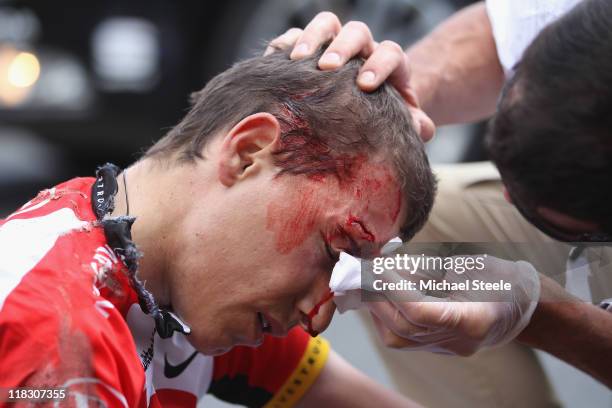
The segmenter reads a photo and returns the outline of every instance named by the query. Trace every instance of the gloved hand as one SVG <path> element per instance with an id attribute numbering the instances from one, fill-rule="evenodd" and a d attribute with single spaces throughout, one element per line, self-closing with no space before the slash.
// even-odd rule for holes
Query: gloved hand
<path id="1" fill-rule="evenodd" d="M 527 326 L 536 307 L 540 296 L 540 278 L 538 273 L 529 263 L 522 261 L 515 262 L 488 256 L 484 258 L 484 270 L 470 270 L 460 274 L 447 269 L 442 272 L 447 283 L 455 283 L 475 280 L 492 283 L 502 281 L 511 283 L 511 291 L 475 291 L 472 286 L 466 290 L 460 289 L 447 292 L 444 297 L 431 296 L 420 290 L 396 292 L 385 292 L 385 301 L 371 301 L 367 303 L 382 340 L 390 347 L 426 350 L 441 353 L 468 356 L 482 348 L 505 344 L 511 341 Z M 419 282 L 434 279 L 440 282 L 440 271 L 427 271 L 420 268 L 414 275 L 406 272 L 388 271 L 376 277 L 386 282 L 398 282 L 402 279 L 413 281 L 418 286 Z"/>

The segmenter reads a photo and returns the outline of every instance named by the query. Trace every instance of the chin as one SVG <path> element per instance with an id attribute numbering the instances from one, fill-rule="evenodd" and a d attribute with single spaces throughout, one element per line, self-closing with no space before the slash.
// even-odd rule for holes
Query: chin
<path id="1" fill-rule="evenodd" d="M 224 354 L 231 350 L 234 345 L 227 336 L 219 336 L 218 338 L 214 338 L 210 333 L 202 332 L 196 333 L 194 330 L 191 335 L 186 337 L 195 349 L 202 354 L 212 356 Z"/>
<path id="2" fill-rule="evenodd" d="M 214 348 L 202 353 L 203 354 L 210 356 L 216 356 L 225 354 L 230 351 L 233 347 L 234 346 L 229 346 L 231 347 L 223 348 Z"/>

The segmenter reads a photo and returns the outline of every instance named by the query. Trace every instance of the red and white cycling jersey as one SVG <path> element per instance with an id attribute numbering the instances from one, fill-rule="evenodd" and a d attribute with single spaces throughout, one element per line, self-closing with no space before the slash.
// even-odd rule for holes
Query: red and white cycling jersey
<path id="1" fill-rule="evenodd" d="M 0 223 L 0 387 L 66 388 L 68 397 L 59 405 L 74 406 L 146 407 L 194 407 L 204 394 L 211 393 L 222 399 L 242 405 L 284 407 L 293 405 L 313 383 L 325 363 L 329 346 L 322 338 L 310 338 L 301 328 L 293 329 L 285 339 L 267 337 L 260 348 L 236 347 L 224 355 L 213 357 L 198 353 L 180 332 L 164 340 L 155 333 L 154 319 L 143 312 L 125 274 L 125 265 L 107 244 L 103 228 L 98 223 L 91 205 L 92 178 L 77 178 L 43 192 Z"/>

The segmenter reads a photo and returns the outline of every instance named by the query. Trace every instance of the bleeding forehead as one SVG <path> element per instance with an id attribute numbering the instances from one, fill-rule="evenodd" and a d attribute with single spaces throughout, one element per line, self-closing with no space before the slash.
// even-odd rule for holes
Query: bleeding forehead
<path id="1" fill-rule="evenodd" d="M 387 164 L 379 163 L 365 162 L 356 172 L 351 180 L 339 183 L 340 190 L 346 193 L 346 199 L 352 203 L 364 213 L 380 217 L 382 222 L 391 225 L 395 224 L 402 208 L 402 191 L 395 174 Z"/>
<path id="2" fill-rule="evenodd" d="M 282 195 L 271 200 L 268 205 L 267 229 L 275 233 L 277 250 L 282 253 L 287 253 L 300 245 L 311 235 L 319 229 L 333 227 L 333 223 L 346 223 L 359 222 L 365 225 L 376 241 L 381 243 L 397 235 L 396 227 L 397 221 L 403 206 L 402 191 L 394 172 L 388 164 L 362 160 L 352 168 L 351 173 L 339 176 L 323 175 L 297 176 L 301 180 L 292 180 Z"/>

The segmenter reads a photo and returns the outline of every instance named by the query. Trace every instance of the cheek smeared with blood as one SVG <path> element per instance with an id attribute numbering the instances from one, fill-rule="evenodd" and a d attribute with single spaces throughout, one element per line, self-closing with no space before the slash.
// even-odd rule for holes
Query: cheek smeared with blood
<path id="1" fill-rule="evenodd" d="M 267 229 L 275 232 L 276 250 L 282 254 L 287 254 L 299 246 L 311 235 L 315 228 L 316 222 L 320 217 L 325 204 L 321 202 L 321 198 L 316 188 L 312 186 L 306 186 L 303 190 L 284 200 L 278 200 L 271 202 L 268 206 Z"/>

